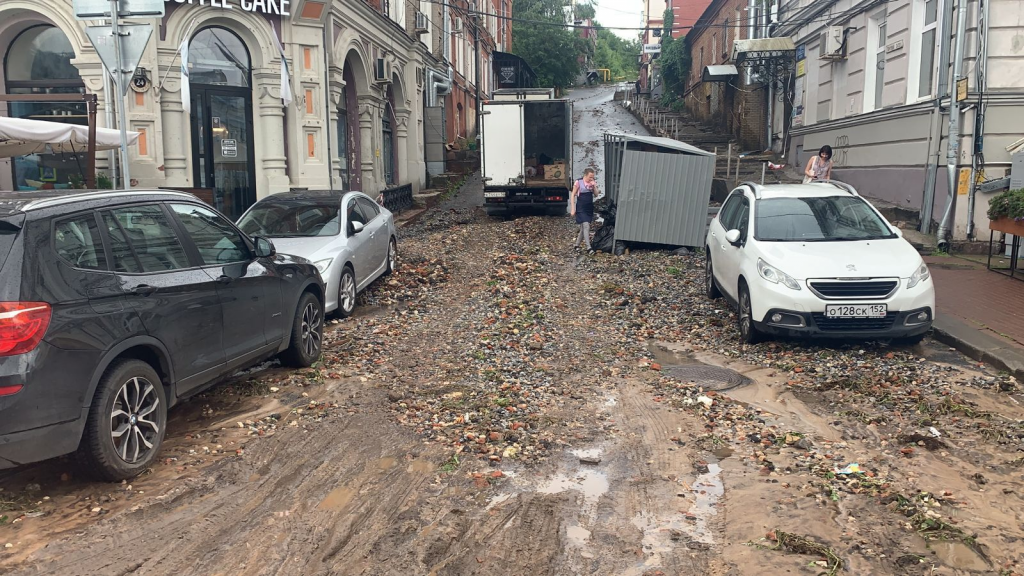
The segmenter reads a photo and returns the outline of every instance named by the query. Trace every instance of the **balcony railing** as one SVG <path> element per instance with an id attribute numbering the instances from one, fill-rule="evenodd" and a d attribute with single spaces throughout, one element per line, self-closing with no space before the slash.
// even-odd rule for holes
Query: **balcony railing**
<path id="1" fill-rule="evenodd" d="M 411 183 L 383 190 L 379 202 L 386 208 L 393 213 L 397 214 L 413 206 L 413 195 Z"/>

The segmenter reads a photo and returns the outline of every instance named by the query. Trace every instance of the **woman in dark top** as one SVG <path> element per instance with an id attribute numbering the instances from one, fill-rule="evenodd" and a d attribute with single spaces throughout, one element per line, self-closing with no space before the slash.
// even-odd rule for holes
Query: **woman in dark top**
<path id="1" fill-rule="evenodd" d="M 582 243 L 589 252 L 593 252 L 590 242 L 590 224 L 594 218 L 594 199 L 597 191 L 596 187 L 595 172 L 591 167 L 584 170 L 583 177 L 574 184 L 570 199 L 571 214 L 580 226 L 580 233 L 574 243 L 573 248 L 577 247 Z"/>

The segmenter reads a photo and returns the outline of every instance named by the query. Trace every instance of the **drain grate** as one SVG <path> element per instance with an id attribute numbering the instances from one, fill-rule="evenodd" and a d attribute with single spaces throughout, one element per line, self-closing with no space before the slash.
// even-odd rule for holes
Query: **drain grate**
<path id="1" fill-rule="evenodd" d="M 684 365 L 669 367 L 663 370 L 667 375 L 684 382 L 688 382 L 704 388 L 706 390 L 725 391 L 752 383 L 751 379 L 744 376 L 733 370 L 714 366 L 700 365 Z"/>

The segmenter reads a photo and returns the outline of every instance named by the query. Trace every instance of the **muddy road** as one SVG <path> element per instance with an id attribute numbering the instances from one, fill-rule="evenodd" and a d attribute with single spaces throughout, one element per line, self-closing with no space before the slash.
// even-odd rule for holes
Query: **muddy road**
<path id="1" fill-rule="evenodd" d="M 322 363 L 301 372 L 262 365 L 174 410 L 162 461 L 130 484 L 96 484 L 79 478 L 70 460 L 55 460 L 0 477 L 0 574 L 302 574 L 431 575 L 1024 574 L 1024 409 L 1020 384 L 929 341 L 910 349 L 865 342 L 821 347 L 791 342 L 740 345 L 731 311 L 702 297 L 702 257 L 651 251 L 589 257 L 569 250 L 575 231 L 565 217 L 488 218 L 480 208 L 480 182 L 471 180 L 461 192 L 401 231 L 399 273 L 366 292 L 356 317 L 330 325 Z M 609 97 L 596 94 L 577 103 L 584 120 Z M 603 107 L 611 123 L 622 111 Z"/>

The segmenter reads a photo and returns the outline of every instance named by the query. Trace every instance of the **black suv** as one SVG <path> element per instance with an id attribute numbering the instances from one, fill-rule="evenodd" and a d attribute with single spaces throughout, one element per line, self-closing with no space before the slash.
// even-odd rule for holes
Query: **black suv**
<path id="1" fill-rule="evenodd" d="M 305 259 L 277 254 L 269 239 L 246 237 L 227 219 L 191 194 L 169 191 L 115 191 L 64 193 L 52 192 L 0 192 L 0 469 L 75 452 L 83 465 L 100 478 L 119 481 L 142 472 L 156 457 L 165 434 L 168 408 L 243 367 L 280 354 L 286 364 L 299 367 L 312 365 L 321 355 L 324 285 L 314 265 Z"/>

